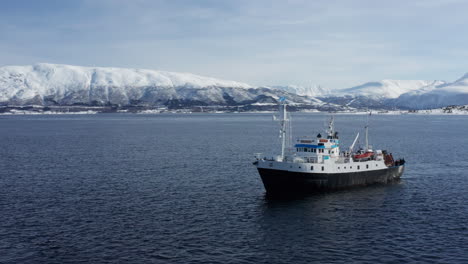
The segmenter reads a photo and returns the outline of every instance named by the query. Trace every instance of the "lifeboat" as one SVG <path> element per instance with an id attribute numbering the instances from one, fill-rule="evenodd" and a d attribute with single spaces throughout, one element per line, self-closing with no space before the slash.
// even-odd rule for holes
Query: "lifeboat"
<path id="1" fill-rule="evenodd" d="M 353 154 L 353 159 L 356 160 L 367 160 L 371 159 L 371 158 L 374 153 L 375 152 L 369 151 L 366 152 L 358 154 L 354 155 Z"/>

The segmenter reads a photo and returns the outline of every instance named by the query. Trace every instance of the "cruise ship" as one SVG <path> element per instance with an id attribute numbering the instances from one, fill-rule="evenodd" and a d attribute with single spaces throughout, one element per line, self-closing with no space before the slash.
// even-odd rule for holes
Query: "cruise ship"
<path id="1" fill-rule="evenodd" d="M 280 124 L 281 154 L 269 157 L 257 153 L 253 163 L 257 168 L 267 193 L 278 194 L 329 191 L 342 189 L 357 186 L 365 186 L 373 184 L 387 183 L 399 180 L 404 171 L 405 163 L 404 159 L 395 160 L 392 154 L 385 150 L 374 150 L 368 143 L 368 123 L 365 127 L 365 147 L 355 150 L 354 149 L 359 137 L 359 132 L 350 147 L 346 149 L 340 149 L 340 140 L 334 128 L 334 116 L 331 117 L 325 132 L 312 137 L 303 137 L 296 139 L 293 146 L 287 147 L 288 133 L 290 126 L 290 118 L 287 112 L 287 105 L 283 99 L 279 106 L 279 117 L 275 118 Z"/>

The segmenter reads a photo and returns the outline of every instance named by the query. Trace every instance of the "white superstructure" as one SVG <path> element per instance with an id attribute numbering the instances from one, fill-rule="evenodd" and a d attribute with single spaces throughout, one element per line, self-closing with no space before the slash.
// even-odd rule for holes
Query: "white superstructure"
<path id="1" fill-rule="evenodd" d="M 337 133 L 334 129 L 334 118 L 332 117 L 324 135 L 319 133 L 315 138 L 307 137 L 302 137 L 295 140 L 295 144 L 288 148 L 286 147 L 287 137 L 287 132 L 290 119 L 286 110 L 287 105 L 281 102 L 280 107 L 280 117 L 276 119 L 280 122 L 280 137 L 282 141 L 281 155 L 272 157 L 268 157 L 261 154 L 256 155 L 257 160 L 256 165 L 260 168 L 306 173 L 346 173 L 381 170 L 386 169 L 393 164 L 393 160 L 392 156 L 381 150 L 374 151 L 370 149 L 367 140 L 367 125 L 366 128 L 366 149 L 355 152 L 353 149 L 358 137 L 354 141 L 351 147 L 345 151 L 340 150 L 340 141 Z"/>

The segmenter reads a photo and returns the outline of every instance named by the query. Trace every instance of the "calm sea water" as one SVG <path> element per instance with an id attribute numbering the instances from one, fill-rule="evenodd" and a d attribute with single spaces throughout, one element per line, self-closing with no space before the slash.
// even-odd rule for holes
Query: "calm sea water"
<path id="1" fill-rule="evenodd" d="M 273 199 L 266 197 L 260 178 L 251 163 L 255 152 L 269 152 L 279 148 L 278 127 L 269 114 L 122 115 L 107 114 L 90 116 L 0 116 L 0 263 L 312 263 L 468 263 L 468 116 L 371 116 L 370 141 L 377 147 L 390 150 L 397 157 L 404 157 L 408 164 L 400 183 L 287 199 Z M 343 145 L 349 146 L 355 135 L 365 125 L 365 116 L 338 115 L 335 120 Z M 293 114 L 294 135 L 315 135 L 324 127 L 326 115 Z"/>

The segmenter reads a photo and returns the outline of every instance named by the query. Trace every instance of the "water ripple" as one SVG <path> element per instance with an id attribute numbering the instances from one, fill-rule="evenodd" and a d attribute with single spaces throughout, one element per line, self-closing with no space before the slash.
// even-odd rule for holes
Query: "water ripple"
<path id="1" fill-rule="evenodd" d="M 7 117 L 1 120 L 0 172 L 0 263 L 290 263 L 467 263 L 468 211 L 466 200 L 467 181 L 466 172 L 468 166 L 465 134 L 468 122 L 461 117 L 444 119 L 437 123 L 411 116 L 378 116 L 374 118 L 371 133 L 380 136 L 372 142 L 405 157 L 408 163 L 403 179 L 395 184 L 323 194 L 278 199 L 266 196 L 257 173 L 251 163 L 252 153 L 270 151 L 277 140 L 277 131 L 269 115 L 208 115 L 179 115 L 138 116 L 124 115 L 110 115 L 83 117 Z M 295 114 L 295 130 L 299 136 L 315 130 L 323 124 L 324 116 Z M 337 116 L 337 126 L 343 136 L 344 145 L 349 144 L 361 121 L 361 117 Z M 434 152 L 435 144 L 447 131 L 453 131 L 446 141 L 447 147 Z M 450 138 L 458 140 L 454 145 Z"/>

